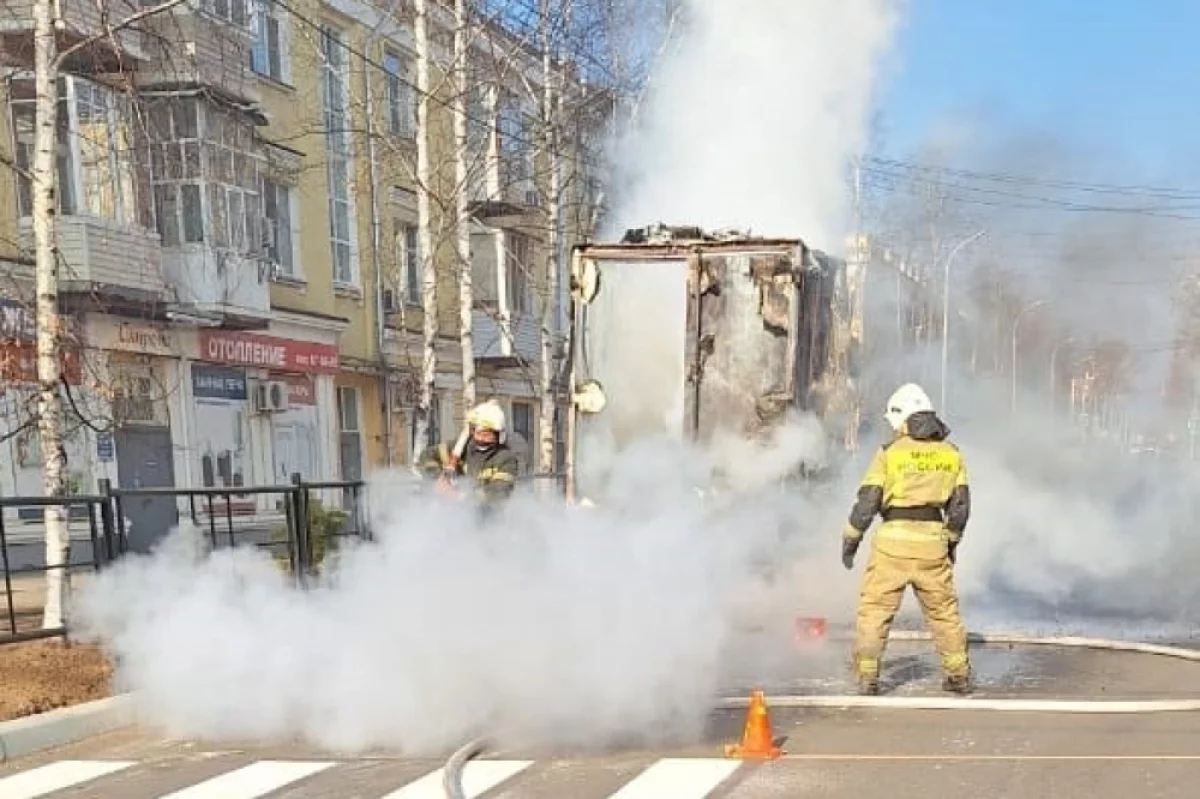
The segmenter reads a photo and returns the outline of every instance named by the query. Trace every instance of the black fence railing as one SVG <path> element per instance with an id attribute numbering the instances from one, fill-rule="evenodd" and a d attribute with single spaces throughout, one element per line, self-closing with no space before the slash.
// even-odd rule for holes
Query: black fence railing
<path id="1" fill-rule="evenodd" d="M 204 532 L 212 550 L 240 545 L 269 549 L 277 561 L 302 586 L 321 569 L 328 554 L 348 539 L 370 540 L 366 509 L 366 487 L 362 481 L 336 482 L 306 482 L 296 473 L 289 484 L 270 486 L 206 488 L 115 488 L 106 480 L 101 480 L 99 494 L 58 498 L 36 497 L 0 497 L 0 564 L 5 592 L 4 623 L 0 628 L 0 644 L 62 636 L 68 632 L 69 623 L 52 628 L 42 626 L 44 602 L 47 594 L 46 573 L 54 569 L 67 572 L 98 571 L 129 552 L 147 552 L 185 517 Z M 70 547 L 66 565 L 46 566 L 43 514 L 31 512 L 55 505 L 67 511 Z"/>
<path id="2" fill-rule="evenodd" d="M 66 498 L 33 497 L 0 497 L 0 565 L 3 569 L 4 605 L 4 622 L 0 629 L 0 644 L 62 636 L 66 631 L 64 626 L 43 627 L 43 616 L 47 591 L 47 574 L 58 571 L 66 580 L 75 572 L 99 570 L 116 556 L 119 549 L 108 498 L 100 495 L 74 495 Z M 69 542 L 68 556 L 63 564 L 47 565 L 44 527 L 41 523 L 46 507 L 61 507 L 65 512 Z"/>

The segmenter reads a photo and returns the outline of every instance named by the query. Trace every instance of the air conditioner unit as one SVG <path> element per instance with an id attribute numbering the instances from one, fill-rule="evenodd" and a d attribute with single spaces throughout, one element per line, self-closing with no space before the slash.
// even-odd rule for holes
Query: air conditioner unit
<path id="1" fill-rule="evenodd" d="M 252 385 L 252 408 L 255 413 L 264 414 L 281 412 L 289 409 L 288 384 L 284 381 L 258 381 Z"/>
<path id="2" fill-rule="evenodd" d="M 392 289 L 384 289 L 382 296 L 383 313 L 396 313 L 399 309 L 399 304 L 396 291 Z"/>
<path id="3" fill-rule="evenodd" d="M 536 190 L 526 190 L 525 195 L 525 204 L 530 207 L 535 208 L 540 207 L 540 193 Z"/>

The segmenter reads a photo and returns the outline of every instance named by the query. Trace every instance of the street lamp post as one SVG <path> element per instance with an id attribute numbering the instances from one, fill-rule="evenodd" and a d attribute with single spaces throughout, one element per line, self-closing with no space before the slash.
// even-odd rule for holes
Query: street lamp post
<path id="1" fill-rule="evenodd" d="M 1039 300 L 1025 307 L 1018 312 L 1014 320 L 1011 345 L 1011 401 L 1010 412 L 1015 415 L 1017 403 L 1017 373 L 1018 351 L 1018 338 L 1020 322 L 1024 314 L 1046 304 L 1047 300 Z"/>
<path id="2" fill-rule="evenodd" d="M 941 374 L 940 385 L 940 400 L 939 411 L 945 415 L 947 400 L 948 356 L 950 277 L 950 267 L 955 257 L 963 247 L 986 234 L 986 229 L 981 229 L 965 239 L 955 246 L 948 255 L 944 264 L 942 308 Z"/>

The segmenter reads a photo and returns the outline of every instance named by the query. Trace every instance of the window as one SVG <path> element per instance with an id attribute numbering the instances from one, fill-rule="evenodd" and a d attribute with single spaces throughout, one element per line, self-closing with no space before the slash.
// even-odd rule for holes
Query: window
<path id="1" fill-rule="evenodd" d="M 383 61 L 387 82 L 386 95 L 389 132 L 394 135 L 409 137 L 413 136 L 416 130 L 415 109 L 412 88 L 407 79 L 407 70 L 401 57 L 395 52 L 385 51 Z"/>
<path id="2" fill-rule="evenodd" d="M 411 305 L 419 305 L 422 301 L 422 268 L 418 227 L 408 222 L 398 220 L 393 223 L 401 292 L 404 301 Z"/>
<path id="3" fill-rule="evenodd" d="M 472 282 L 473 300 L 476 307 L 494 310 L 498 309 L 499 304 L 498 285 L 497 236 L 502 235 L 498 232 L 475 232 L 471 236 Z"/>
<path id="4" fill-rule="evenodd" d="M 506 92 L 502 94 L 497 113 L 497 128 L 502 186 L 508 187 L 532 179 L 532 136 L 528 116 L 519 100 L 510 93 Z"/>
<path id="5" fill-rule="evenodd" d="M 347 481 L 354 481 L 362 479 L 362 443 L 359 413 L 360 406 L 358 388 L 350 386 L 338 386 L 337 391 L 337 408 L 339 427 L 339 458 L 342 480 Z"/>
<path id="6" fill-rule="evenodd" d="M 323 62 L 323 94 L 329 200 L 331 255 L 334 282 L 343 285 L 356 285 L 357 277 L 354 261 L 351 157 L 347 86 L 348 81 L 346 49 L 342 33 L 323 25 L 321 36 Z"/>
<path id="7" fill-rule="evenodd" d="M 249 29 L 251 25 L 249 10 L 247 6 L 247 0 L 202 0 L 201 8 L 208 14 L 219 19 L 237 26 Z"/>
<path id="8" fill-rule="evenodd" d="M 530 290 L 529 271 L 532 264 L 530 239 L 527 235 L 507 231 L 504 235 L 507 242 L 505 262 L 508 312 L 513 315 L 532 314 L 532 299 Z"/>
<path id="9" fill-rule="evenodd" d="M 189 97 L 163 95 L 148 102 L 151 174 L 156 219 L 164 247 L 206 242 L 215 247 L 258 258 L 263 252 L 262 214 L 260 176 L 264 158 L 255 152 L 249 123 L 239 116 Z"/>
<path id="10" fill-rule="evenodd" d="M 267 258 L 278 267 L 279 274 L 294 278 L 299 277 L 293 241 L 292 220 L 293 216 L 292 211 L 293 193 L 290 187 L 264 177 L 262 184 L 263 210 L 268 229 L 264 236 Z"/>
<path id="11" fill-rule="evenodd" d="M 250 55 L 250 65 L 254 72 L 280 82 L 287 82 L 287 50 L 284 32 L 284 23 L 277 14 L 274 0 L 254 0 L 253 27 L 254 37 Z"/>
<path id="12" fill-rule="evenodd" d="M 510 420 L 509 424 L 511 433 L 519 435 L 524 446 L 522 461 L 522 470 L 527 473 L 532 470 L 535 448 L 533 438 L 533 407 L 530 403 L 515 401 L 511 403 Z"/>
<path id="13" fill-rule="evenodd" d="M 112 89 L 73 76 L 59 81 L 60 105 L 58 117 L 58 205 L 60 214 L 92 216 L 128 225 L 153 226 L 146 171 L 137 155 L 140 139 L 136 134 L 132 104 L 128 97 Z M 28 170 L 32 163 L 34 136 L 34 89 L 30 80 L 13 80 L 10 95 L 15 162 L 20 170 Z M 30 216 L 32 201 L 30 181 L 18 172 L 17 183 L 18 212 L 23 217 Z"/>

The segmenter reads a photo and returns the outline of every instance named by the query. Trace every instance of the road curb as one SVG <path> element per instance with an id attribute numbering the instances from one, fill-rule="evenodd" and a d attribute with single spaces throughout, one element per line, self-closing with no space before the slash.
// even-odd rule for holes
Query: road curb
<path id="1" fill-rule="evenodd" d="M 94 735 L 135 724 L 137 715 L 133 695 L 126 693 L 103 699 L 37 714 L 0 723 L 0 763 L 48 748 L 76 742 Z"/>

